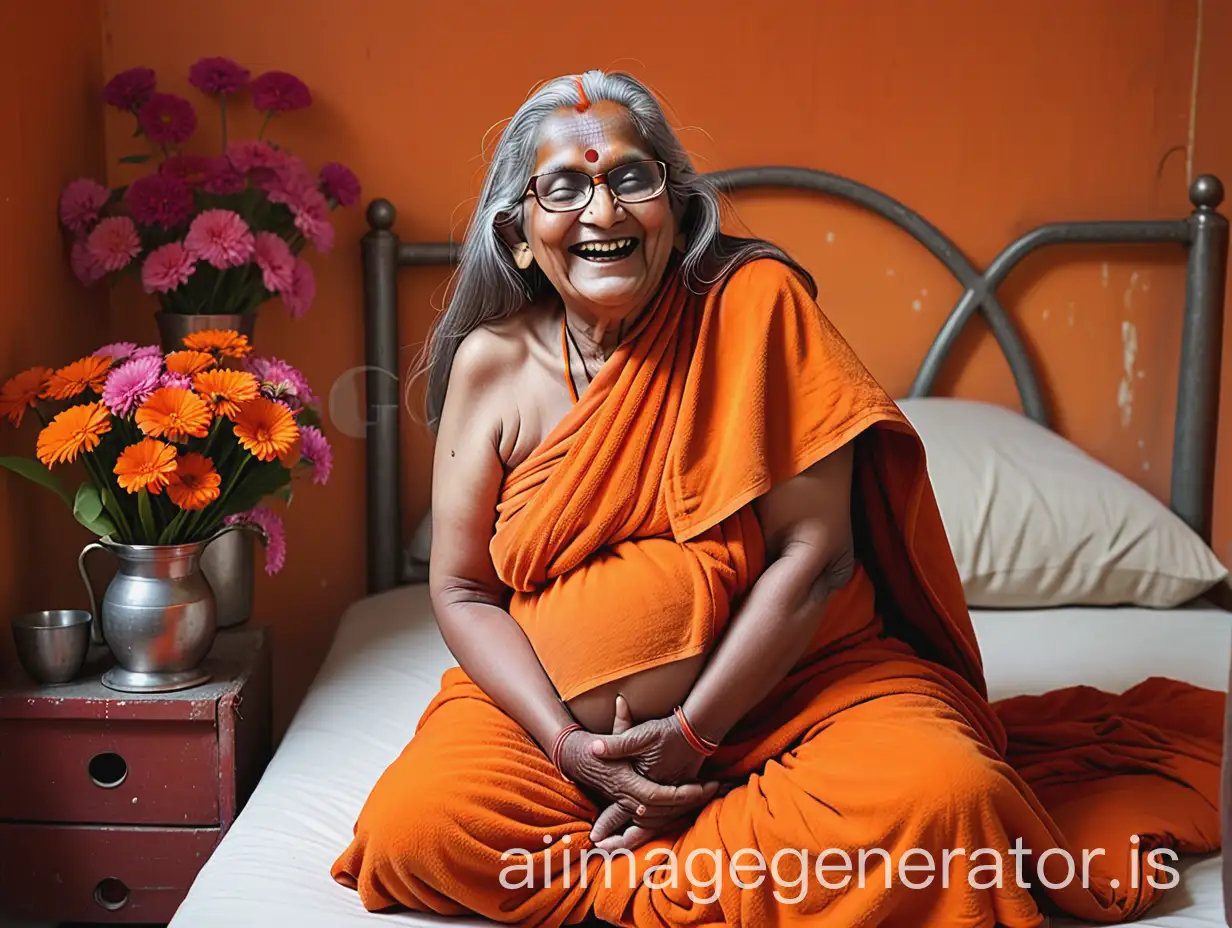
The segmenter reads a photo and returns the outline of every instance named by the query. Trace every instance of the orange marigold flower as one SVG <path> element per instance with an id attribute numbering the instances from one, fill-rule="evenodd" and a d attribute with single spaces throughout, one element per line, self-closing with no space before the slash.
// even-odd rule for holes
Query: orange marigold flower
<path id="1" fill-rule="evenodd" d="M 191 377 L 211 367 L 216 363 L 214 356 L 206 352 L 194 350 L 184 350 L 170 353 L 166 355 L 165 362 L 166 369 L 170 372 Z"/>
<path id="2" fill-rule="evenodd" d="M 111 357 L 102 357 L 88 356 L 55 371 L 50 377 L 42 395 L 45 398 L 61 400 L 75 397 L 88 388 L 97 393 L 101 394 L 108 373 L 112 364 Z"/>
<path id="3" fill-rule="evenodd" d="M 298 440 L 299 428 L 291 412 L 285 405 L 262 397 L 242 404 L 234 419 L 234 432 L 242 447 L 260 460 L 266 462 L 271 461 L 286 453 Z"/>
<path id="4" fill-rule="evenodd" d="M 247 337 L 232 330 L 208 329 L 189 334 L 182 339 L 184 347 L 195 350 L 216 353 L 223 356 L 241 358 L 250 353 L 252 349 Z"/>
<path id="5" fill-rule="evenodd" d="M 143 489 L 157 496 L 168 485 L 177 468 L 177 449 L 172 445 L 156 439 L 147 438 L 124 449 L 119 456 L 114 468 L 120 486 L 132 495 Z"/>
<path id="6" fill-rule="evenodd" d="M 254 375 L 245 371 L 216 369 L 197 374 L 193 382 L 194 389 L 211 405 L 215 414 L 233 419 L 239 410 L 241 404 L 257 398 L 259 394 L 259 383 Z"/>
<path id="7" fill-rule="evenodd" d="M 111 430 L 111 414 L 102 402 L 94 402 L 71 407 L 61 412 L 41 431 L 37 441 L 36 453 L 39 460 L 50 468 L 55 463 L 73 462 L 81 452 L 91 452 L 99 445 L 102 435 Z"/>
<path id="8" fill-rule="evenodd" d="M 6 415 L 14 426 L 20 426 L 26 409 L 35 406 L 52 371 L 45 367 L 33 367 L 10 378 L 0 389 L 0 415 Z"/>
<path id="9" fill-rule="evenodd" d="M 184 454 L 178 459 L 177 466 L 168 486 L 168 495 L 174 504 L 185 510 L 201 510 L 220 497 L 221 477 L 214 468 L 212 460 L 194 452 Z"/>
<path id="10" fill-rule="evenodd" d="M 189 437 L 203 438 L 207 436 L 212 417 L 209 407 L 202 399 L 189 390 L 177 387 L 164 387 L 155 391 L 138 409 L 135 415 L 135 422 L 142 432 L 153 438 L 165 438 L 171 441 L 182 441 Z"/>

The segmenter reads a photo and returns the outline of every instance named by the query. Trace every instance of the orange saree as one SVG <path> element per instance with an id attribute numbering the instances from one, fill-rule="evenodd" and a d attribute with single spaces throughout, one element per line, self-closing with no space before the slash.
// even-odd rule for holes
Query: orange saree
<path id="1" fill-rule="evenodd" d="M 512 591 L 511 609 L 564 700 L 635 671 L 709 651 L 766 565 L 752 500 L 847 443 L 856 442 L 857 576 L 826 603 L 812 644 L 790 674 L 734 729 L 700 774 L 727 787 L 695 817 L 630 854 L 602 855 L 587 840 L 599 808 L 556 772 L 538 745 L 457 668 L 449 671 L 409 745 L 376 784 L 332 873 L 372 910 L 398 907 L 526 925 L 574 924 L 590 916 L 629 926 L 818 924 L 923 928 L 1042 925 L 1049 910 L 1107 923 L 1139 917 L 1173 883 L 1174 852 L 1205 852 L 1219 847 L 1218 798 L 1224 695 L 1155 678 L 1120 696 L 1079 688 L 989 705 L 975 636 L 927 474 L 922 445 L 901 413 L 827 321 L 798 277 L 781 263 L 759 259 L 707 295 L 690 294 L 673 267 L 658 297 L 564 420 L 504 482 L 491 551 L 498 573 Z"/>

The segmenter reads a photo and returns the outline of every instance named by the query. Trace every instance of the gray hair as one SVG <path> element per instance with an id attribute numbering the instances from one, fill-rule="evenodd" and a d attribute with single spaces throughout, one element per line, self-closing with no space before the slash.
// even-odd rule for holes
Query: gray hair
<path id="1" fill-rule="evenodd" d="M 536 162 L 541 124 L 559 108 L 579 105 L 578 79 L 590 103 L 608 101 L 624 106 L 642 137 L 668 168 L 667 193 L 686 241 L 681 270 L 688 288 L 701 293 L 746 262 L 763 256 L 779 259 L 800 273 L 815 296 L 815 286 L 810 275 L 777 247 L 763 240 L 731 236 L 720 231 L 723 201 L 717 186 L 698 173 L 669 123 L 659 101 L 645 85 L 626 73 L 591 70 L 577 76 L 567 75 L 551 80 L 532 92 L 509 121 L 495 147 L 478 202 L 467 229 L 444 311 L 436 319 L 414 373 L 427 372 L 426 412 L 428 428 L 437 430 L 454 357 L 463 339 L 477 327 L 511 315 L 555 289 L 536 266 L 520 272 L 496 229 L 496 221 L 520 216 L 521 204 Z"/>

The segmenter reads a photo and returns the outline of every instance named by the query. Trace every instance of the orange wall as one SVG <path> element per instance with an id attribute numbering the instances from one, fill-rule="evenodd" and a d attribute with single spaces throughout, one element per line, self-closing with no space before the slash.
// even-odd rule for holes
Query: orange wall
<path id="1" fill-rule="evenodd" d="M 317 95 L 314 109 L 279 120 L 274 137 L 314 163 L 339 159 L 357 170 L 368 196 L 388 196 L 401 210 L 397 230 L 409 240 L 460 235 L 482 176 L 481 139 L 541 79 L 593 66 L 629 68 L 664 94 L 703 168 L 783 162 L 835 171 L 875 185 L 924 214 L 980 265 L 1016 235 L 1043 221 L 1183 216 L 1198 0 L 1090 0 L 1081 4 L 920 0 L 873 8 L 855 1 L 780 0 L 759 5 L 715 1 L 663 4 L 639 31 L 612 11 L 610 25 L 571 2 L 525 7 L 500 1 L 434 4 L 381 0 L 349 5 L 319 0 L 236 0 L 170 5 L 158 0 L 103 0 L 104 73 L 140 64 L 156 67 L 166 88 L 188 93 L 186 67 L 200 55 L 231 55 L 256 71 L 273 66 L 302 75 Z M 1157 494 L 1166 497 L 1183 278 L 1174 250 L 1126 248 L 1056 252 L 1027 260 L 1002 291 L 1041 367 L 1061 432 Z M 957 285 L 920 247 L 879 221 L 828 201 L 750 195 L 738 204 L 748 225 L 794 250 L 820 280 L 822 304 L 887 388 L 900 394 L 959 292 Z M 280 730 L 319 664 L 339 614 L 363 589 L 363 447 L 337 434 L 337 476 L 327 489 L 306 488 L 289 514 L 290 560 L 284 575 L 258 583 L 259 617 L 276 625 Z M 258 325 L 259 348 L 299 363 L 322 389 L 362 360 L 358 210 L 341 216 L 337 251 L 316 261 L 319 297 L 309 319 L 294 325 L 275 308 Z M 1219 171 L 1232 185 L 1232 131 L 1218 109 L 1232 91 L 1228 5 L 1206 2 L 1194 168 Z M 971 333 L 948 369 L 944 390 L 1016 405 L 1007 370 L 988 336 Z M 439 298 L 444 272 L 420 271 L 405 273 L 402 360 L 408 365 Z M 411 515 L 421 513 L 428 499 L 430 440 L 408 421 L 407 486 Z M 114 300 L 115 336 L 154 337 L 149 304 L 139 293 L 122 290 Z M 1215 549 L 1232 562 L 1232 481 L 1221 484 Z M 108 156 L 128 151 L 128 124 L 108 114 Z M 217 144 L 217 133 L 203 106 L 202 147 Z M 1137 350 L 1127 372 L 1124 331 L 1136 332 Z M 1132 386 L 1132 404 L 1117 402 L 1123 376 Z"/>
<path id="2" fill-rule="evenodd" d="M 96 0 L 79 0 L 71 17 L 57 17 L 54 41 L 49 41 L 48 21 L 35 4 L 9 4 L 0 17 L 0 124 L 6 128 L 0 151 L 0 175 L 5 181 L 0 199 L 0 378 L 35 364 L 64 364 L 102 344 L 109 329 L 107 293 L 83 294 L 68 271 L 57 221 L 58 192 L 64 182 L 102 169 L 102 117 L 92 98 L 101 88 L 100 7 Z M 60 501 L 7 472 L 0 477 L 0 600 L 8 614 L 0 622 L 0 655 L 12 651 L 7 621 L 21 612 L 47 608 L 85 608 L 86 597 L 74 565 L 78 551 L 89 538 Z M 0 427 L 0 454 L 32 456 L 39 426 L 32 417 L 16 432 L 5 421 Z"/>

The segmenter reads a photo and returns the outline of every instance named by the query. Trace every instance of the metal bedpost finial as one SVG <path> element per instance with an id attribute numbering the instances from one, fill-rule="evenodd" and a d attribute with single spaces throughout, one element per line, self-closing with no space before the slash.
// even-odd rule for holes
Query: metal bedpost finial
<path id="1" fill-rule="evenodd" d="M 1189 191 L 1189 198 L 1195 208 L 1213 210 L 1219 207 L 1224 198 L 1224 187 L 1219 178 L 1211 174 L 1201 174 L 1193 182 Z"/>
<path id="2" fill-rule="evenodd" d="M 392 227 L 396 218 L 396 211 L 393 205 L 389 200 L 382 198 L 377 198 L 370 203 L 366 212 L 366 216 L 369 226 L 374 230 L 389 231 Z"/>

